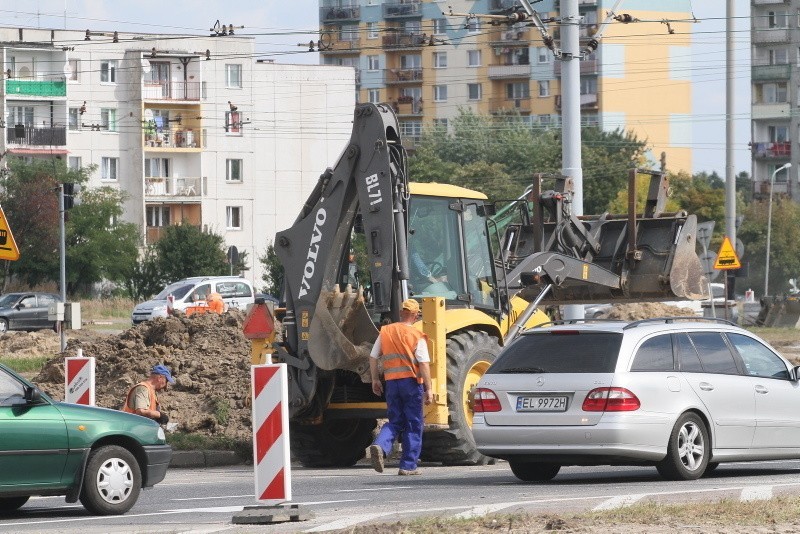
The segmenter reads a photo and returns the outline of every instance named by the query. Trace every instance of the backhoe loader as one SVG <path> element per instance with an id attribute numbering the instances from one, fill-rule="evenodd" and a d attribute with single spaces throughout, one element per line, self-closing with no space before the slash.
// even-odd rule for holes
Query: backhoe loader
<path id="1" fill-rule="evenodd" d="M 542 192 L 536 188 L 515 207 L 523 222 L 509 226 L 502 236 L 490 219 L 494 209 L 484 194 L 450 184 L 408 183 L 406 156 L 393 110 L 385 105 L 363 104 L 356 106 L 351 140 L 334 167 L 324 172 L 293 225 L 276 235 L 276 252 L 285 273 L 281 342 L 254 351 L 254 360 L 288 363 L 291 449 L 295 459 L 307 466 L 350 466 L 363 457 L 379 419 L 385 417 L 385 402 L 371 392 L 368 355 L 381 324 L 398 319 L 400 303 L 408 296 L 422 300 L 422 321 L 417 325 L 428 334 L 435 402 L 426 408 L 422 460 L 454 464 L 480 464 L 489 460 L 477 452 L 471 433 L 471 391 L 511 335 L 517 330 L 550 320 L 537 306 L 542 302 L 558 303 L 606 300 L 654 300 L 702 297 L 702 270 L 694 248 L 694 217 L 684 213 L 660 214 L 659 202 L 665 191 L 654 191 L 652 205 L 641 217 L 579 219 L 569 215 L 569 179 L 560 180 L 560 190 Z M 363 242 L 369 273 L 369 287 L 352 287 L 351 253 L 355 242 Z M 502 243 L 502 250 L 493 251 L 491 242 Z"/>

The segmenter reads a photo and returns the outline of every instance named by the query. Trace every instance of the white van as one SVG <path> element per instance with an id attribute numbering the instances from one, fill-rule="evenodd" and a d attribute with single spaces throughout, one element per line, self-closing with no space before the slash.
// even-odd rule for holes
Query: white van
<path id="1" fill-rule="evenodd" d="M 236 276 L 204 276 L 183 279 L 168 286 L 152 299 L 137 305 L 134 309 L 132 315 L 133 325 L 157 317 L 167 317 L 167 299 L 170 293 L 173 297 L 173 309 L 182 311 L 191 306 L 195 295 L 207 295 L 214 292 L 219 293 L 228 308 L 246 309 L 248 305 L 254 303 L 254 290 L 252 284 L 246 279 Z"/>

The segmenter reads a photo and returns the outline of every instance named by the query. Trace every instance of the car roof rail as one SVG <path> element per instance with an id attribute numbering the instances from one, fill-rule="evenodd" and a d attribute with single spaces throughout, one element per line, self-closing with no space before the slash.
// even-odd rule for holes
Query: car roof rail
<path id="1" fill-rule="evenodd" d="M 651 323 L 659 323 L 670 324 L 677 321 L 690 322 L 707 322 L 723 324 L 734 326 L 738 326 L 737 324 L 725 319 L 710 317 L 684 316 L 677 316 L 673 317 L 664 317 L 641 319 L 630 323 L 623 327 L 623 329 L 627 329 Z"/>
<path id="2" fill-rule="evenodd" d="M 625 322 L 624 320 L 611 318 L 578 318 L 576 319 L 564 319 L 549 321 L 535 325 L 529 329 L 544 327 L 549 326 L 570 325 L 580 323 L 605 323 L 612 322 L 616 323 Z"/>

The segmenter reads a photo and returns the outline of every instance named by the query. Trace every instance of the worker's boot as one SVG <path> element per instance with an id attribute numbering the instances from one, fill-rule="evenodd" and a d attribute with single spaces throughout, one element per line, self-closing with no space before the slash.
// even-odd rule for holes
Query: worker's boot
<path id="1" fill-rule="evenodd" d="M 371 445 L 369 448 L 371 464 L 375 471 L 382 473 L 384 469 L 384 453 L 382 449 L 379 445 Z"/>

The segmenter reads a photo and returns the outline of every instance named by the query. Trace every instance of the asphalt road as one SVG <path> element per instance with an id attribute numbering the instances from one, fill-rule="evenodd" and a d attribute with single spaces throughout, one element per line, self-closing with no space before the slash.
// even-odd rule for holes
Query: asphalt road
<path id="1" fill-rule="evenodd" d="M 724 464 L 712 475 L 698 481 L 684 482 L 665 482 L 652 467 L 565 467 L 551 483 L 529 484 L 518 481 L 505 463 L 480 467 L 453 467 L 425 466 L 421 477 L 398 477 L 395 468 L 378 475 L 367 464 L 345 469 L 318 470 L 293 467 L 293 502 L 315 516 L 308 521 L 253 527 L 231 525 L 232 514 L 254 503 L 252 469 L 245 467 L 170 471 L 163 483 L 143 492 L 137 505 L 127 515 L 102 518 L 91 516 L 79 505 L 67 505 L 62 498 L 34 498 L 15 515 L 0 521 L 0 532 L 79 532 L 83 534 L 149 532 L 184 532 L 205 533 L 228 532 L 322 532 L 375 522 L 396 522 L 421 516 L 466 517 L 525 510 L 534 513 L 555 513 L 619 507 L 649 500 L 678 503 L 706 500 L 757 500 L 785 494 L 800 494 L 800 461 Z"/>

